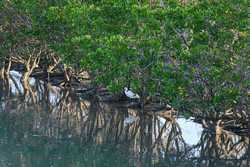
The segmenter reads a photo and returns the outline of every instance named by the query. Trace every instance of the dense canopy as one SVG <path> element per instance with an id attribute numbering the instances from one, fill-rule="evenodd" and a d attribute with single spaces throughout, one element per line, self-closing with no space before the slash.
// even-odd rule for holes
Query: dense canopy
<path id="1" fill-rule="evenodd" d="M 44 44 L 59 56 L 64 64 L 76 70 L 83 70 L 88 71 L 94 84 L 105 86 L 112 92 L 121 92 L 125 86 L 129 87 L 139 94 L 144 104 L 147 98 L 156 98 L 180 110 L 187 111 L 205 111 L 222 113 L 231 108 L 238 112 L 249 109 L 250 67 L 250 49 L 249 10 L 250 2 L 246 0 L 208 0 L 198 1 L 194 0 L 186 1 L 172 0 L 168 1 L 160 0 L 139 1 L 135 0 L 100 0 L 96 1 L 64 0 L 53 1 L 49 0 L 2 0 L 0 4 L 1 11 L 0 16 L 0 48 L 1 67 L 6 67 L 12 56 L 21 56 L 12 53 L 17 45 L 22 44 L 27 38 L 39 40 L 38 44 L 28 45 L 35 48 L 40 44 Z M 23 50 L 20 54 L 25 55 Z"/>

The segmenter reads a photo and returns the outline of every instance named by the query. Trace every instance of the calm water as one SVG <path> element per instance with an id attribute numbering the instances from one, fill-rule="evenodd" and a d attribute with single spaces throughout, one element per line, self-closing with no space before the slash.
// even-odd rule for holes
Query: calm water
<path id="1" fill-rule="evenodd" d="M 192 121 L 192 118 L 187 119 L 183 118 L 163 118 L 163 117 L 141 114 L 137 111 L 118 105 L 99 102 L 93 98 L 83 99 L 78 95 L 66 90 L 62 90 L 58 88 L 34 79 L 30 79 L 30 85 L 24 89 L 20 82 L 20 74 L 12 71 L 12 77 L 9 88 L 1 82 L 0 90 L 0 167 L 114 167 L 143 167 L 154 166 L 158 167 L 171 166 L 250 166 L 250 146 L 248 137 L 241 136 L 225 131 L 218 135 L 214 132 L 203 129 L 201 125 Z"/>

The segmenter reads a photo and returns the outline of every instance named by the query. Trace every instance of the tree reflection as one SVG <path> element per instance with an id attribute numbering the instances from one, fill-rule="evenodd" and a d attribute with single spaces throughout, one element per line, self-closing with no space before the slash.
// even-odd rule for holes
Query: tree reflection
<path id="1" fill-rule="evenodd" d="M 7 86 L 0 82 L 2 90 L 7 90 L 7 94 L 1 92 L 0 119 L 0 166 L 7 167 L 9 162 L 14 166 L 47 166 L 51 165 L 64 167 L 69 166 L 81 166 L 84 164 L 88 166 L 105 166 L 105 162 L 110 166 L 210 166 L 229 166 L 233 164 L 240 166 L 248 166 L 250 150 L 249 143 L 249 138 L 245 136 L 239 136 L 225 130 L 214 127 L 215 131 L 208 131 L 204 130 L 201 135 L 199 141 L 196 145 L 189 145 L 183 137 L 182 130 L 175 117 L 164 118 L 156 115 L 150 115 L 119 105 L 110 104 L 98 101 L 95 97 L 85 98 L 80 98 L 71 90 L 63 90 L 48 83 L 36 80 L 30 81 L 29 85 L 24 88 L 18 77 L 12 76 Z"/>

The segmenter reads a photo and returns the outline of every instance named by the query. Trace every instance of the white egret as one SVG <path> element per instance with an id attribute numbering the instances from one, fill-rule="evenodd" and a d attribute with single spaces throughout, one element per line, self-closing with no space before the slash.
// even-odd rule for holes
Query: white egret
<path id="1" fill-rule="evenodd" d="M 130 115 L 124 119 L 124 124 L 127 125 L 132 124 L 138 120 L 139 118 L 136 116 Z"/>
<path id="2" fill-rule="evenodd" d="M 141 97 L 139 95 L 133 92 L 126 87 L 124 87 L 124 92 L 127 97 L 133 99 L 138 99 Z"/>

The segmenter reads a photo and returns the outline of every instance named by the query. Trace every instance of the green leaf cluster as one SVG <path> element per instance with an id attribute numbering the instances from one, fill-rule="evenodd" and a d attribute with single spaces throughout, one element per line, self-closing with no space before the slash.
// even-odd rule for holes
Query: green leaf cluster
<path id="1" fill-rule="evenodd" d="M 219 111 L 223 111 L 229 108 L 245 105 L 248 101 L 249 91 L 249 66 L 250 62 L 249 51 L 249 1 L 245 0 L 191 1 L 183 5 L 178 0 L 164 1 L 146 1 L 142 2 L 133 0 L 119 0 L 79 1 L 75 0 L 51 1 L 41 1 L 24 0 L 18 7 L 31 16 L 34 26 L 32 32 L 41 39 L 46 40 L 50 47 L 59 53 L 65 62 L 73 67 L 89 71 L 95 82 L 107 87 L 112 91 L 121 91 L 124 86 L 128 86 L 143 96 L 159 97 L 179 109 L 196 108 L 212 108 Z"/>

